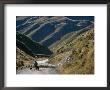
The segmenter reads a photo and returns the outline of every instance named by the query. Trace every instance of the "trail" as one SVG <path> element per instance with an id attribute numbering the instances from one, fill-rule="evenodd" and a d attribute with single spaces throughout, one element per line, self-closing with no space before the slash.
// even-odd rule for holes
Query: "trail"
<path id="1" fill-rule="evenodd" d="M 17 74 L 57 74 L 56 70 L 53 68 L 40 68 L 39 72 L 37 69 L 36 71 L 34 67 L 31 71 L 30 68 L 26 68 L 18 71 L 17 70 Z"/>
<path id="2" fill-rule="evenodd" d="M 30 71 L 30 68 L 24 68 L 21 70 L 17 70 L 17 72 L 15 73 L 20 74 L 57 74 L 57 71 L 55 69 L 55 65 L 49 64 L 48 63 L 48 59 L 44 59 L 46 60 L 38 61 L 37 61 L 40 68 L 38 72 L 38 70 L 35 70 L 35 68 L 32 68 Z"/>
<path id="3" fill-rule="evenodd" d="M 30 68 L 24 68 L 21 70 L 22 69 L 17 70 L 17 72 L 15 73 L 20 74 L 58 74 L 58 72 L 56 70 L 57 67 L 61 67 L 64 63 L 68 62 L 70 59 L 67 55 L 65 58 L 61 60 L 58 64 L 55 65 L 51 64 L 48 63 L 48 59 L 42 60 L 37 61 L 39 67 L 40 67 L 39 71 L 37 70 L 34 69 L 36 68 L 32 68 L 30 71 Z"/>

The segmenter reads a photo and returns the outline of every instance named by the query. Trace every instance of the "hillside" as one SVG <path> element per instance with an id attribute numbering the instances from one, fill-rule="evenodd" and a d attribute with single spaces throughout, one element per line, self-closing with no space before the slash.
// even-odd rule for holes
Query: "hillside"
<path id="1" fill-rule="evenodd" d="M 37 57 L 35 58 L 29 55 L 23 51 L 16 47 L 16 67 L 17 71 L 20 67 L 25 67 L 31 65 L 29 64 L 33 64 L 31 63 L 37 59 Z"/>
<path id="2" fill-rule="evenodd" d="M 93 74 L 94 72 L 94 29 L 89 29 L 91 30 L 88 30 L 84 32 L 80 33 L 80 34 L 75 36 L 74 34 L 71 34 L 71 36 L 59 43 L 50 49 L 55 53 L 50 57 L 50 59 L 49 63 L 54 64 L 58 64 L 58 65 L 57 69 L 59 73 L 66 74 Z"/>
<path id="3" fill-rule="evenodd" d="M 34 41 L 28 37 L 22 34 L 17 32 L 16 35 L 16 43 L 17 47 L 24 51 L 28 54 L 34 56 L 42 55 L 43 56 L 50 56 L 52 53 L 48 48 Z"/>
<path id="4" fill-rule="evenodd" d="M 53 67 L 56 67 L 52 64 L 48 64 L 48 58 L 46 57 L 39 57 L 41 58 L 37 57 L 33 57 L 30 55 L 29 55 L 23 51 L 16 47 L 16 74 L 57 74 L 57 72 L 55 68 Z M 35 68 L 33 64 L 34 64 L 34 61 L 37 61 L 38 65 L 40 69 L 39 71 L 37 70 L 35 70 Z"/>
<path id="5" fill-rule="evenodd" d="M 16 63 L 17 73 L 25 73 L 50 74 L 94 74 L 94 16 L 17 16 L 16 19 Z M 33 62 L 33 61 L 37 61 L 40 68 L 39 72 L 38 70 L 34 71 L 34 66 L 33 68 L 31 67 Z M 23 70 L 22 68 L 23 66 Z"/>
<path id="6" fill-rule="evenodd" d="M 73 17 L 57 16 L 26 16 L 28 17 L 24 16 L 25 17 L 21 16 L 20 18 L 20 16 L 16 18 L 16 28 L 17 32 L 19 32 L 29 37 L 33 40 L 40 43 L 41 44 L 45 46 L 49 47 L 56 42 L 60 41 L 61 38 L 67 34 L 72 32 L 77 31 L 90 25 L 93 24 L 93 18 L 92 16 L 87 18 L 88 17 L 75 17 L 75 15 L 73 19 Z"/>

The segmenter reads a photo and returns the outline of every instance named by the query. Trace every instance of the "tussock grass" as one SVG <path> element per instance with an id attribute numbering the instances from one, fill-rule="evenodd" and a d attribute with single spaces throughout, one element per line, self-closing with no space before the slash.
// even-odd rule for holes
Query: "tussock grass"
<path id="1" fill-rule="evenodd" d="M 27 54 L 23 51 L 18 48 L 16 48 L 16 69 L 26 66 L 30 66 L 28 65 L 32 64 L 33 61 L 37 59 L 38 58 L 35 58 Z"/>
<path id="2" fill-rule="evenodd" d="M 66 74 L 94 74 L 94 30 L 92 29 L 90 30 L 89 30 L 79 35 L 73 39 L 70 40 L 69 39 L 64 41 L 60 43 L 60 44 L 53 48 L 53 51 L 56 53 L 50 58 L 50 62 L 49 63 L 57 64 L 66 57 L 69 57 L 70 58 L 68 62 L 66 62 L 61 66 L 58 68 L 59 73 Z M 68 41 L 69 40 L 69 43 Z"/>

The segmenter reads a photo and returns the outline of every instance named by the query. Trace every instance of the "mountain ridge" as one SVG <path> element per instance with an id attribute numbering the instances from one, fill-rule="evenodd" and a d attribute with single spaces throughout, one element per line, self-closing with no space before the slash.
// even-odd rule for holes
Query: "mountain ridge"
<path id="1" fill-rule="evenodd" d="M 45 56 L 50 56 L 52 53 L 48 48 L 32 40 L 28 37 L 22 34 L 17 32 L 16 37 L 16 43 L 17 47 L 18 47 L 22 50 L 29 54 L 29 55 L 36 56 L 40 55 Z"/>
<path id="2" fill-rule="evenodd" d="M 22 33 L 31 38 L 37 42 L 41 43 L 43 45 L 48 47 L 52 45 L 54 43 L 61 39 L 61 37 L 62 37 L 68 33 L 73 32 L 77 30 L 79 30 L 86 27 L 87 26 L 93 23 L 92 22 L 92 21 L 86 19 L 84 20 L 85 19 L 79 20 L 81 19 L 76 20 L 76 19 L 74 20 L 70 18 L 63 16 L 52 16 L 54 17 L 50 16 L 51 17 L 47 16 L 43 16 L 39 17 L 38 16 L 34 17 L 24 17 L 27 21 L 26 20 L 24 24 L 20 23 L 22 24 L 17 23 L 17 27 L 18 26 L 21 28 L 26 28 L 24 29 L 20 29 L 16 28 L 18 32 Z M 15 22 L 21 22 L 19 21 L 23 19 L 19 19 Z"/>

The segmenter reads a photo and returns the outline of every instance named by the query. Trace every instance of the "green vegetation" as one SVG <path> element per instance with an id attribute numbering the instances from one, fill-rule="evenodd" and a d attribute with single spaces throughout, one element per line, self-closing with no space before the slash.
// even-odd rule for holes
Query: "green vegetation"
<path id="1" fill-rule="evenodd" d="M 16 37 L 16 41 L 17 47 L 21 49 L 30 55 L 35 56 L 39 55 L 50 56 L 52 53 L 48 48 L 32 40 L 28 37 L 24 35 L 17 32 Z"/>
<path id="2" fill-rule="evenodd" d="M 57 69 L 60 72 L 58 73 L 67 74 L 93 74 L 94 72 L 94 30 L 92 29 L 86 31 L 81 33 L 75 37 L 75 35 L 72 35 L 68 38 L 59 43 L 55 46 L 52 48 L 51 49 L 54 53 L 50 58 L 50 59 L 49 63 L 56 64 L 60 63 L 60 62 L 64 61 L 62 65 L 59 65 Z"/>

